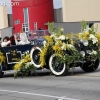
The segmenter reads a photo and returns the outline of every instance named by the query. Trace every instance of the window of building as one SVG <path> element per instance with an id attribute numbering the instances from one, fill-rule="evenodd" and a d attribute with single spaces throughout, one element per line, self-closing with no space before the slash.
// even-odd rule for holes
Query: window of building
<path id="1" fill-rule="evenodd" d="M 24 23 L 28 23 L 28 8 L 24 8 Z"/>
<path id="2" fill-rule="evenodd" d="M 15 25 L 20 24 L 20 20 L 19 19 L 14 21 Z"/>
<path id="3" fill-rule="evenodd" d="M 20 24 L 20 20 L 18 18 L 17 23 L 18 24 Z"/>
<path id="4" fill-rule="evenodd" d="M 95 23 L 89 23 L 89 28 L 91 28 L 94 24 Z"/>
<path id="5" fill-rule="evenodd" d="M 86 27 L 86 28 L 90 28 L 95 24 L 93 23 L 88 23 Z"/>

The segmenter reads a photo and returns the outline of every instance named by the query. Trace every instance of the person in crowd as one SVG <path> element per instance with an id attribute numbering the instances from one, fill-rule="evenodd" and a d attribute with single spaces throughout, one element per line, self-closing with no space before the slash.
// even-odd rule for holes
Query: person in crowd
<path id="1" fill-rule="evenodd" d="M 10 39 L 11 45 L 16 45 L 14 36 L 11 36 Z"/>
<path id="2" fill-rule="evenodd" d="M 43 30 L 41 26 L 39 29 L 39 36 L 40 38 L 43 34 L 42 35 L 42 30 Z"/>
<path id="3" fill-rule="evenodd" d="M 31 43 L 30 42 L 25 40 L 24 37 L 22 40 L 19 35 L 18 37 L 17 35 L 16 40 L 16 45 L 23 45 Z"/>
<path id="4" fill-rule="evenodd" d="M 5 36 L 2 43 L 1 41 L 1 47 L 3 47 L 10 46 L 10 42 L 11 44 L 10 39 L 7 35 L 6 38 Z"/>

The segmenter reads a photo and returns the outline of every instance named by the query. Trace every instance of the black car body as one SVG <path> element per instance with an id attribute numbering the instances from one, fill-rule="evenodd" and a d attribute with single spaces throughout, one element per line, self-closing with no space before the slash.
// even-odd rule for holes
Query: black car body
<path id="1" fill-rule="evenodd" d="M 29 51 L 30 52 L 32 48 L 34 48 L 36 46 L 40 47 L 44 45 L 43 44 L 44 38 L 43 40 L 42 36 L 47 35 L 49 35 L 47 33 L 49 32 L 47 30 L 43 30 L 43 32 L 41 29 L 42 33 L 40 36 L 39 32 L 41 31 L 33 31 L 36 33 L 35 36 L 32 36 L 32 33 L 28 32 L 30 33 L 26 33 L 27 39 L 31 42 L 29 44 L 21 45 L 12 45 L 4 47 L 0 47 L 0 51 L 3 53 L 6 58 L 6 63 L 7 67 L 4 67 L 3 63 L 0 67 L 0 70 L 1 72 L 11 70 L 13 70 L 13 66 L 21 60 L 22 55 L 25 51 Z M 39 36 L 37 38 L 33 38 L 36 36 Z M 13 55 L 13 51 L 15 54 L 16 55 Z"/>

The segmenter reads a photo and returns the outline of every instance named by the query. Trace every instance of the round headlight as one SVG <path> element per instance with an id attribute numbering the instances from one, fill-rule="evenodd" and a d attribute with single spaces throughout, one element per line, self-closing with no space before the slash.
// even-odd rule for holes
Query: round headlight
<path id="1" fill-rule="evenodd" d="M 88 40 L 83 40 L 85 41 L 82 41 L 84 46 L 88 46 Z"/>

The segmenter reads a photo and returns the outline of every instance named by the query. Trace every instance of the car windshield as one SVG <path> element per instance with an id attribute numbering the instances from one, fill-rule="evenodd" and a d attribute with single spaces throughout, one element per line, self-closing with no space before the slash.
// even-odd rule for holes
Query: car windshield
<path id="1" fill-rule="evenodd" d="M 33 40 L 38 38 L 42 38 L 44 36 L 49 35 L 49 31 L 47 30 L 34 30 L 36 31 L 31 31 L 26 33 L 29 40 Z"/>

